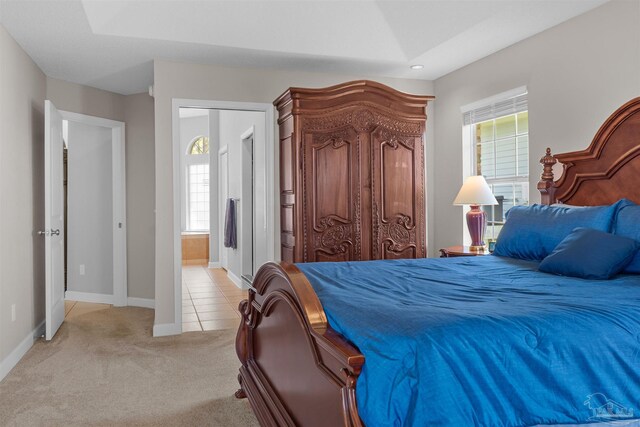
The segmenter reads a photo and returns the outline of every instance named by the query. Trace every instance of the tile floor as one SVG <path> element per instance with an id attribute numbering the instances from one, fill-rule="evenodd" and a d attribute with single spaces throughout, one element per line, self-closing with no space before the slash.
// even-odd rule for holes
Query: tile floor
<path id="1" fill-rule="evenodd" d="M 239 326 L 240 318 L 238 307 L 240 301 L 247 298 L 247 292 L 240 289 L 228 278 L 225 269 L 212 269 L 202 266 L 183 265 L 182 290 L 183 332 L 228 329 L 235 329 Z"/>
<path id="2" fill-rule="evenodd" d="M 225 269 L 210 269 L 205 266 L 197 266 L 183 265 L 182 295 L 183 327 L 183 332 L 216 330 L 225 329 L 237 329 L 240 321 L 240 315 L 237 309 L 240 301 L 247 298 L 247 292 L 240 289 L 228 278 Z M 65 319 L 70 318 L 97 310 L 109 309 L 112 305 L 71 301 L 65 300 Z"/>

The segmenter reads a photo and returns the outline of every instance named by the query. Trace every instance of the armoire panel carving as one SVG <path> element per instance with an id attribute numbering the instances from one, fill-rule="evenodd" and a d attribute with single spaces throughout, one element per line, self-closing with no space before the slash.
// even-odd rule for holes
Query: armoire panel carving
<path id="1" fill-rule="evenodd" d="M 376 127 L 380 126 L 393 132 L 408 136 L 421 136 L 424 131 L 424 124 L 419 122 L 412 122 L 399 120 L 391 116 L 390 113 L 381 111 L 379 106 L 370 106 L 370 108 L 362 108 L 362 106 L 352 106 L 332 112 L 328 114 L 320 116 L 307 117 L 303 118 L 302 125 L 303 131 L 324 131 L 334 129 L 338 129 L 347 126 L 351 126 L 358 131 L 365 132 L 370 132 Z"/>

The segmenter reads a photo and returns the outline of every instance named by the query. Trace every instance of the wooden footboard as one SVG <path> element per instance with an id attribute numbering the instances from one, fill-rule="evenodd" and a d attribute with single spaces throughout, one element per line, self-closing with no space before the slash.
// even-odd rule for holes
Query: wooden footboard
<path id="1" fill-rule="evenodd" d="M 247 397 L 261 425 L 268 426 L 362 426 L 356 406 L 355 393 L 356 381 L 364 361 L 364 356 L 341 336 L 330 328 L 319 300 L 307 279 L 295 266 L 285 263 L 269 263 L 261 267 L 254 280 L 255 291 L 250 290 L 248 300 L 241 301 L 240 310 L 243 318 L 236 338 L 236 351 L 242 364 L 239 375 L 240 388 L 235 396 L 240 398 Z"/>

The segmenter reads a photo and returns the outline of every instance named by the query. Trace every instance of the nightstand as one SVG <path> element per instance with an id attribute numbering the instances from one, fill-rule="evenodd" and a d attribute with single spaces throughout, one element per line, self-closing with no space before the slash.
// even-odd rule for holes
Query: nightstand
<path id="1" fill-rule="evenodd" d="M 440 249 L 441 258 L 455 257 L 478 256 L 482 256 L 489 255 L 491 254 L 485 247 L 484 251 L 476 251 L 470 250 L 469 246 L 452 246 L 446 248 Z"/>

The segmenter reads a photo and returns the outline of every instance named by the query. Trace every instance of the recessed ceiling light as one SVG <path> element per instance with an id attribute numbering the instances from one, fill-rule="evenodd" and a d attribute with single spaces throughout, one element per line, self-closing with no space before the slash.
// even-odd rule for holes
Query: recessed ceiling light
<path id="1" fill-rule="evenodd" d="M 411 65 L 410 68 L 414 70 L 419 70 L 424 68 L 424 66 L 420 64 L 414 64 L 416 65 Z"/>

